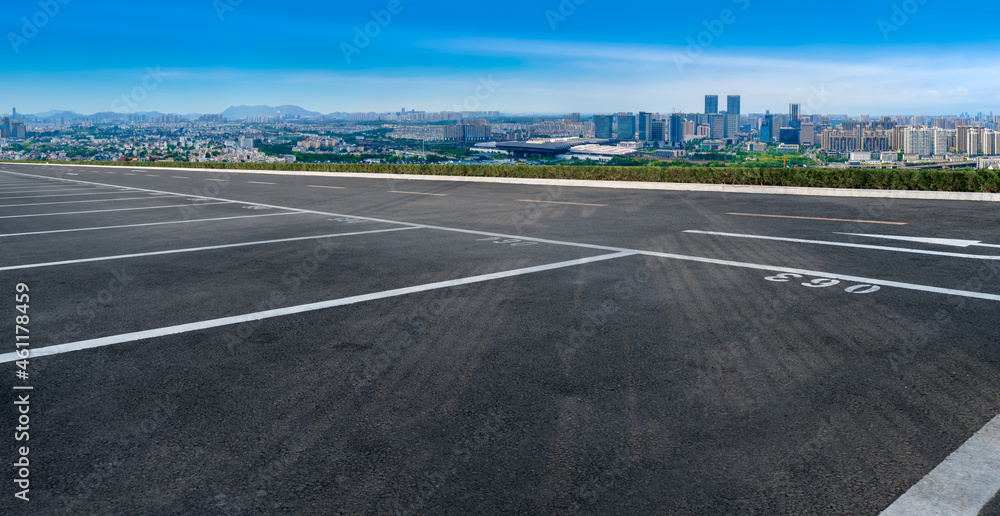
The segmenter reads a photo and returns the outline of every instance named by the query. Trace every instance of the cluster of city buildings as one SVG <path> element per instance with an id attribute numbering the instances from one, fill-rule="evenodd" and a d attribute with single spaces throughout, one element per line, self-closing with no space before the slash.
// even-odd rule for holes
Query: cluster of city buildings
<path id="1" fill-rule="evenodd" d="M 957 166 L 1000 165 L 1000 116 L 984 115 L 881 117 L 804 114 L 800 104 L 790 104 L 787 113 L 742 113 L 740 95 L 728 95 L 723 106 L 718 95 L 706 95 L 703 113 L 623 112 L 582 116 L 579 112 L 556 116 L 506 116 L 494 111 L 459 111 L 432 113 L 403 109 L 394 113 L 337 113 L 314 116 L 261 117 L 249 116 L 233 122 L 222 115 L 130 115 L 100 114 L 85 118 L 39 120 L 36 116 L 19 116 L 15 108 L 10 116 L 0 117 L 0 159 L 59 159 L 79 155 L 81 159 L 172 159 L 192 161 L 268 161 L 289 159 L 289 155 L 272 156 L 255 149 L 254 140 L 270 145 L 294 143 L 293 152 L 312 154 L 365 154 L 365 145 L 348 143 L 331 135 L 354 134 L 384 127 L 390 141 L 415 140 L 427 142 L 468 143 L 479 153 L 504 153 L 523 159 L 554 157 L 604 160 L 639 155 L 663 159 L 683 158 L 690 151 L 723 151 L 735 156 L 735 149 L 804 153 L 813 158 L 837 158 L 851 166 L 895 166 L 940 163 Z M 110 127 L 120 131 L 109 138 L 79 138 L 63 142 L 65 134 L 77 131 L 84 133 Z M 388 148 L 406 151 L 403 141 Z"/>

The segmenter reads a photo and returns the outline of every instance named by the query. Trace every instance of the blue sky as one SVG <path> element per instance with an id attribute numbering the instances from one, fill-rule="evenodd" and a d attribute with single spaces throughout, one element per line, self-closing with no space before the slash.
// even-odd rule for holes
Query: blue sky
<path id="1" fill-rule="evenodd" d="M 16 0 L 6 3 L 0 22 L 5 37 L 0 46 L 4 80 L 0 82 L 0 113 L 15 105 L 24 114 L 62 108 L 84 113 L 111 111 L 218 112 L 236 104 L 296 104 L 314 111 L 397 111 L 400 107 L 430 111 L 472 108 L 513 112 L 701 111 L 705 94 L 742 95 L 743 112 L 786 112 L 789 102 L 801 103 L 805 112 L 845 114 L 944 114 L 1000 110 L 1000 34 L 991 21 L 1000 10 L 994 2 L 944 2 L 940 0 L 845 0 L 836 3 L 775 0 L 715 0 L 697 3 L 578 0 L 432 3 L 419 0 L 366 0 L 357 2 L 232 0 L 121 1 L 117 0 Z"/>

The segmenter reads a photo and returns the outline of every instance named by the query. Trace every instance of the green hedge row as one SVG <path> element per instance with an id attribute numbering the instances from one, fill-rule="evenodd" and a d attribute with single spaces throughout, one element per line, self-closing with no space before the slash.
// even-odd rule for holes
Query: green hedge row
<path id="1" fill-rule="evenodd" d="M 522 165 L 360 164 L 258 163 L 127 162 L 59 162 L 80 165 L 116 165 L 132 167 L 160 166 L 165 167 L 255 170 L 356 172 L 438 175 L 528 178 L 602 180 L 809 187 L 970 192 L 1000 193 L 1000 176 L 997 171 L 964 169 L 956 170 L 858 169 L 714 167 L 635 166 L 631 167 L 596 166 Z"/>

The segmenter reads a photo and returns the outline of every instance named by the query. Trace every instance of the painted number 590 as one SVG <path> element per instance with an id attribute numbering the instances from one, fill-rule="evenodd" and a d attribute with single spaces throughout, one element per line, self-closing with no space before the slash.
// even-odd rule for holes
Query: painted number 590
<path id="1" fill-rule="evenodd" d="M 810 288 L 826 288 L 835 286 L 841 284 L 840 280 L 828 278 L 818 278 L 810 281 L 801 283 L 801 285 Z M 864 284 L 860 285 L 856 285 L 846 288 L 845 292 L 853 294 L 870 294 L 878 291 L 882 288 L 876 285 L 871 285 Z M 784 273 L 765 278 L 767 281 L 785 283 L 795 279 L 803 279 L 804 276 L 793 273 Z"/>

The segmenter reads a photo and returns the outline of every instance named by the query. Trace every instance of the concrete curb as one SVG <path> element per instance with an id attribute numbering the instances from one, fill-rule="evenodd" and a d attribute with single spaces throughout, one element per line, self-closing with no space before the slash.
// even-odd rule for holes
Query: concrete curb
<path id="1" fill-rule="evenodd" d="M 708 192 L 836 197 L 967 201 L 1000 202 L 1000 194 L 968 192 L 881 190 L 735 185 L 614 181 L 484 177 L 370 173 L 253 170 L 194 168 L 177 167 L 154 167 L 147 170 L 194 171 L 216 173 L 307 176 L 404 180 L 465 182 L 597 188 L 672 191 Z M 30 164 L 19 163 L 18 165 L 79 167 L 96 167 L 121 169 L 130 167 L 104 165 Z M 142 169 L 142 166 L 129 166 L 134 169 Z"/>

